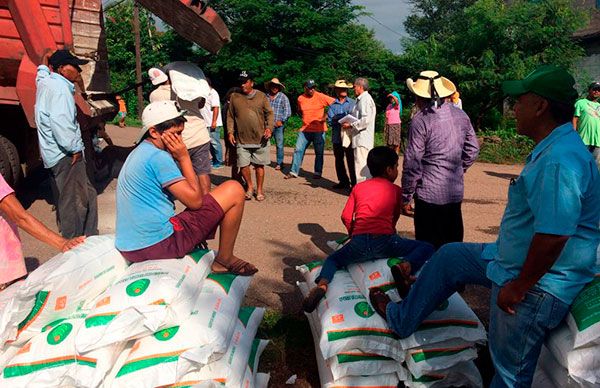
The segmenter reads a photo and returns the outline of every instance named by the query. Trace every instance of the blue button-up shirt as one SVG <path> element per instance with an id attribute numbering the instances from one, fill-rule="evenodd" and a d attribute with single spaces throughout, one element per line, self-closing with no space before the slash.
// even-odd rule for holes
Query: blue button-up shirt
<path id="1" fill-rule="evenodd" d="M 351 113 L 355 105 L 355 100 L 347 97 L 343 103 L 337 98 L 336 98 L 334 102 L 328 109 L 327 115 L 327 119 L 328 123 L 332 130 L 332 144 L 342 144 L 341 135 L 341 125 L 338 121 L 342 118 Z"/>
<path id="2" fill-rule="evenodd" d="M 84 150 L 80 128 L 76 118 L 76 109 L 74 96 L 75 88 L 74 84 L 59 74 L 51 72 L 47 66 L 39 65 L 37 72 L 36 82 L 37 88 L 35 110 L 35 115 L 40 151 L 45 167 L 50 168 L 57 164 L 62 158 Z"/>
<path id="3" fill-rule="evenodd" d="M 537 286 L 569 305 L 581 290 L 594 276 L 597 250 L 600 239 L 600 175 L 593 159 L 570 123 L 556 128 L 533 149 L 520 176 L 510 184 L 507 204 L 496 243 L 486 246 L 483 253 L 483 259 L 492 260 L 487 267 L 487 277 L 498 285 L 502 285 L 518 276 L 524 264 L 534 235 L 538 233 L 565 236 L 569 238 L 562 252 L 553 266 L 539 281 Z"/>
<path id="4" fill-rule="evenodd" d="M 288 120 L 291 115 L 291 108 L 289 100 L 287 96 L 283 92 L 278 92 L 273 99 L 269 94 L 269 101 L 274 113 L 274 122 L 280 121 L 284 123 Z"/>

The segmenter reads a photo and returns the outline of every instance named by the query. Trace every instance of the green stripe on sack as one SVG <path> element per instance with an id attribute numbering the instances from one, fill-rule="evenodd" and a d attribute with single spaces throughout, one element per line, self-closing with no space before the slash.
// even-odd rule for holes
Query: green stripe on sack
<path id="1" fill-rule="evenodd" d="M 49 297 L 50 291 L 39 291 L 36 295 L 35 303 L 32 309 L 25 319 L 18 325 L 18 330 L 20 331 L 32 321 L 37 315 L 43 307 L 47 301 Z"/>
<path id="2" fill-rule="evenodd" d="M 198 249 L 188 254 L 196 263 L 199 263 L 206 254 L 210 252 L 210 250 L 204 249 Z"/>
<path id="3" fill-rule="evenodd" d="M 578 331 L 583 331 L 596 324 L 600 323 L 600 276 L 597 275 L 592 282 L 585 286 L 571 305 L 571 313 L 576 324 Z"/>
<path id="4" fill-rule="evenodd" d="M 352 337 L 367 336 L 373 336 L 393 338 L 396 340 L 397 336 L 391 332 L 380 331 L 368 330 L 343 330 L 345 331 L 327 332 L 327 337 L 328 341 L 334 341 Z"/>
<path id="5" fill-rule="evenodd" d="M 229 292 L 233 283 L 237 277 L 237 275 L 231 274 L 216 274 L 212 273 L 207 276 L 207 279 L 210 279 L 214 281 L 220 285 L 224 290 L 226 294 L 229 294 Z"/>
<path id="6" fill-rule="evenodd" d="M 149 358 L 141 360 L 135 361 L 130 362 L 123 365 L 123 366 L 119 371 L 116 376 L 117 378 L 127 374 L 135 372 L 144 369 L 152 367 L 156 365 L 178 361 L 180 354 L 161 357 Z"/>
<path id="7" fill-rule="evenodd" d="M 246 328 L 249 321 L 249 320 L 256 308 L 257 307 L 243 307 L 239 309 L 238 317 L 244 326 Z"/>
<path id="8" fill-rule="evenodd" d="M 324 262 L 322 261 L 315 261 L 305 264 L 305 265 L 310 273 L 313 269 L 314 269 L 322 266 Z"/>
<path id="9" fill-rule="evenodd" d="M 92 316 L 85 319 L 85 327 L 88 328 L 107 325 L 109 323 L 118 315 L 116 314 L 111 314 L 107 315 L 104 315 Z"/>
<path id="10" fill-rule="evenodd" d="M 412 381 L 413 382 L 426 383 L 439 381 L 444 379 L 447 376 L 437 375 L 438 376 L 432 375 L 424 375 L 418 378 L 416 378 L 411 373 Z"/>
<path id="11" fill-rule="evenodd" d="M 339 364 L 356 362 L 367 361 L 389 361 L 394 359 L 387 357 L 379 355 L 362 355 L 356 354 L 337 354 L 336 357 Z"/>
<path id="12" fill-rule="evenodd" d="M 421 362 L 432 359 L 436 358 L 441 357 L 451 356 L 462 352 L 470 349 L 470 347 L 467 347 L 459 349 L 443 350 L 427 352 L 421 352 L 410 354 L 414 362 Z"/>
<path id="13" fill-rule="evenodd" d="M 18 377 L 26 375 L 37 372 L 41 370 L 54 368 L 66 365 L 72 364 L 76 364 L 80 365 L 87 366 L 94 368 L 96 367 L 96 362 L 80 359 L 76 359 L 74 355 L 72 359 L 66 359 L 50 362 L 46 362 L 34 364 L 23 365 L 7 366 L 3 371 L 3 376 L 6 378 Z"/>
<path id="14" fill-rule="evenodd" d="M 258 349 L 260 343 L 260 339 L 254 339 L 252 345 L 250 354 L 248 362 L 248 365 L 251 371 L 254 373 L 254 365 Z"/>
<path id="15" fill-rule="evenodd" d="M 459 327 L 474 329 L 479 327 L 477 322 L 454 322 L 450 323 L 444 322 L 437 322 L 433 321 L 431 322 L 424 322 L 417 328 L 416 332 L 434 329 L 440 328 Z"/>

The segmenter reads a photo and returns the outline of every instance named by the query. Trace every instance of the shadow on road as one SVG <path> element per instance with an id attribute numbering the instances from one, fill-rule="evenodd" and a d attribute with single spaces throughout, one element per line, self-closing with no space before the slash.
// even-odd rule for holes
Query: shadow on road
<path id="1" fill-rule="evenodd" d="M 485 174 L 495 177 L 508 180 L 513 179 L 515 179 L 519 176 L 515 174 L 504 173 L 500 173 L 492 171 L 484 171 Z"/>
<path id="2" fill-rule="evenodd" d="M 332 253 L 331 249 L 327 245 L 328 241 L 336 240 L 346 236 L 345 234 L 337 232 L 327 232 L 321 225 L 314 223 L 302 223 L 298 225 L 299 231 L 304 234 L 310 236 L 311 242 L 316 246 L 322 251 L 327 254 Z"/>

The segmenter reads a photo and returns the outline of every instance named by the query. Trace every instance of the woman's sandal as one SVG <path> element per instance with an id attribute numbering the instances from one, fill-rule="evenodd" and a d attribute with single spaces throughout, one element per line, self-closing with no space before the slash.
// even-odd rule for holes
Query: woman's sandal
<path id="1" fill-rule="evenodd" d="M 256 196 L 256 200 L 260 202 L 264 201 L 266 198 L 264 194 L 257 194 Z"/>
<path id="2" fill-rule="evenodd" d="M 253 196 L 253 194 L 254 194 L 252 190 L 248 190 L 250 191 L 246 191 L 245 196 L 245 200 L 251 200 Z"/>
<path id="3" fill-rule="evenodd" d="M 387 321 L 386 313 L 387 304 L 391 302 L 391 300 L 388 295 L 379 288 L 375 287 L 370 289 L 369 294 L 369 299 L 375 311 L 382 317 Z"/>
<path id="4" fill-rule="evenodd" d="M 220 265 L 226 269 L 226 271 L 212 271 L 212 273 L 217 274 L 233 274 L 241 276 L 251 276 L 258 272 L 258 269 L 254 265 L 241 259 L 238 259 L 232 263 L 228 264 L 222 262 L 216 259 L 213 261 Z"/>
<path id="5" fill-rule="evenodd" d="M 395 282 L 396 286 L 399 295 L 403 300 L 407 296 L 414 281 L 410 274 L 403 269 L 399 263 L 391 267 L 391 273 Z"/>

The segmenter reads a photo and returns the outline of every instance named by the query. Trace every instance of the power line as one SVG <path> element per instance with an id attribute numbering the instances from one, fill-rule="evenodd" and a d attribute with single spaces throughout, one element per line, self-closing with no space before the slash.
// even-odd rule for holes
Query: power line
<path id="1" fill-rule="evenodd" d="M 371 15 L 369 14 L 364 15 L 368 17 L 386 29 L 395 34 L 401 37 L 403 37 L 406 35 L 399 32 L 384 24 L 380 21 Z"/>

